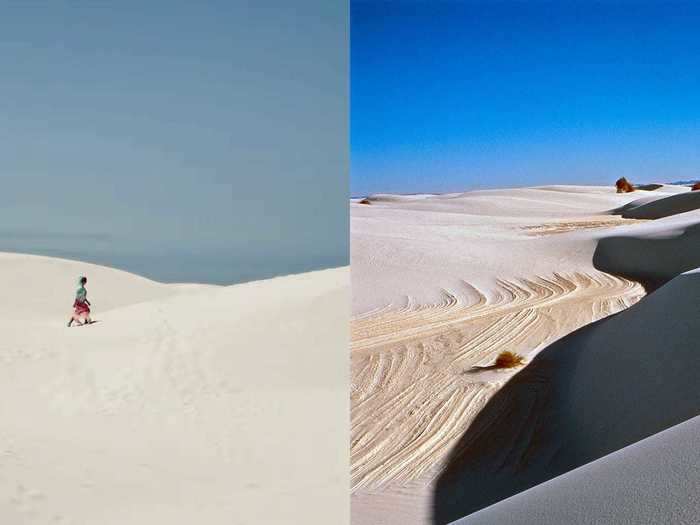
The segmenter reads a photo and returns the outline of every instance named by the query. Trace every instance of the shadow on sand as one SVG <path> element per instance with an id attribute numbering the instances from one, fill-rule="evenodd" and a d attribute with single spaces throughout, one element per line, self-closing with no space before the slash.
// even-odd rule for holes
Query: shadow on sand
<path id="1" fill-rule="evenodd" d="M 72 325 L 72 327 L 81 327 L 86 326 L 93 325 L 97 323 L 101 322 L 101 320 L 93 320 L 93 321 L 89 323 L 77 324 Z"/>
<path id="2" fill-rule="evenodd" d="M 578 329 L 542 350 L 529 364 L 510 379 L 488 402 L 450 453 L 433 489 L 433 524 L 440 525 L 450 523 L 490 505 L 700 414 L 700 391 L 696 388 L 700 371 L 695 334 L 700 326 L 700 277 L 700 273 L 680 276 L 631 307 Z"/>
<path id="3" fill-rule="evenodd" d="M 592 261 L 595 268 L 601 271 L 639 282 L 648 294 L 656 290 L 675 276 L 698 267 L 700 263 L 700 243 L 694 240 L 700 235 L 700 224 L 684 227 L 677 235 L 651 235 L 638 237 L 628 236 L 611 236 L 599 239 Z"/>
<path id="4" fill-rule="evenodd" d="M 572 333 L 543 350 L 523 369 L 510 379 L 502 389 L 496 393 L 475 419 L 448 457 L 445 469 L 436 482 L 433 497 L 433 523 L 437 525 L 447 524 L 562 473 L 578 465 L 575 458 L 562 457 L 556 446 L 557 441 L 549 439 L 558 424 L 553 392 L 557 386 L 552 379 L 558 372 L 557 356 L 578 339 L 585 338 L 588 325 Z M 465 373 L 477 373 L 485 368 L 471 369 Z M 597 322 L 605 323 L 608 318 Z"/>
<path id="5" fill-rule="evenodd" d="M 585 326 L 556 341 L 542 351 L 489 401 L 448 456 L 444 469 L 436 481 L 433 496 L 433 524 L 440 525 L 450 523 L 485 507 L 700 414 L 700 391 L 697 387 L 700 362 L 697 357 L 696 333 L 700 325 L 700 296 L 697 292 L 699 274 L 680 274 L 700 266 L 700 224 L 695 224 L 661 235 L 607 237 L 599 240 L 593 258 L 595 269 L 640 282 L 649 295 L 632 307 Z M 483 369 L 464 372 L 476 373 Z"/>

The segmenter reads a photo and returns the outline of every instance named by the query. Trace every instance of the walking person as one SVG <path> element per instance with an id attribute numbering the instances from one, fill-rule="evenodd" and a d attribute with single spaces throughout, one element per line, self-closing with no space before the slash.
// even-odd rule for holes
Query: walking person
<path id="1" fill-rule="evenodd" d="M 85 287 L 87 283 L 87 279 L 84 275 L 79 278 L 79 287 L 78 287 L 73 305 L 74 309 L 74 312 L 67 325 L 69 328 L 75 320 L 80 327 L 84 324 L 90 324 L 93 322 L 90 316 L 90 303 L 87 298 L 87 291 Z"/>

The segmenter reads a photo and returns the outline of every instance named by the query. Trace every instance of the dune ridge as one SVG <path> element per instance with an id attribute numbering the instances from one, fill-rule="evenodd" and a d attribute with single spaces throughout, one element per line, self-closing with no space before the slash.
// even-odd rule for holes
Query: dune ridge
<path id="1" fill-rule="evenodd" d="M 32 525 L 50 523 L 150 524 L 159 523 L 342 523 L 347 512 L 347 425 L 337 424 L 347 405 L 347 364 L 349 273 L 346 267 L 230 286 L 166 285 L 116 270 L 73 261 L 14 254 L 0 254 L 0 284 L 9 292 L 0 299 L 0 407 L 0 460 L 4 474 L 0 479 L 0 522 Z M 88 292 L 98 324 L 72 328 L 65 327 L 78 274 L 88 275 Z"/>
<path id="2" fill-rule="evenodd" d="M 700 193 L 692 192 L 686 192 L 670 196 L 648 197 L 633 201 L 611 212 L 620 215 L 624 218 L 631 219 L 658 219 L 694 210 L 700 208 Z"/>
<path id="3" fill-rule="evenodd" d="M 643 295 L 643 289 L 635 283 L 600 273 L 564 275 L 500 282 L 496 300 L 489 300 L 483 293 L 475 304 L 463 305 L 448 293 L 444 304 L 397 310 L 355 321 L 352 330 L 352 414 L 351 449 L 353 489 L 413 480 L 424 474 L 444 457 L 497 387 L 485 383 L 478 367 L 488 367 L 500 351 L 516 349 L 527 354 L 555 338 L 584 324 L 628 307 Z M 499 382 L 507 380 L 508 373 L 498 372 L 489 376 Z M 391 433 L 381 429 L 393 421 Z"/>
<path id="4" fill-rule="evenodd" d="M 667 196 L 664 206 L 677 213 L 633 228 L 623 226 L 614 233 L 600 234 L 592 262 L 597 268 L 643 281 L 652 292 L 637 304 L 614 316 L 586 326 L 548 347 L 506 385 L 482 412 L 451 454 L 450 467 L 440 475 L 434 497 L 434 523 L 447 523 L 507 497 L 591 462 L 696 416 L 700 411 L 700 397 L 695 386 L 700 372 L 694 341 L 700 312 L 700 255 L 698 240 L 700 210 L 687 211 L 684 202 Z M 619 519 L 634 505 L 634 497 L 630 492 L 620 504 Z M 677 478 L 677 472 L 662 469 L 669 482 Z M 668 512 L 685 513 L 682 507 L 677 506 Z M 636 480 L 629 478 L 627 484 L 634 486 Z M 582 517 L 573 523 L 588 523 Z M 581 488 L 587 491 L 584 476 Z"/>
<path id="5" fill-rule="evenodd" d="M 692 416 L 692 408 L 642 428 L 629 425 L 629 434 L 604 433 L 581 439 L 578 452 L 567 459 L 561 452 L 569 443 L 557 429 L 578 416 L 573 409 L 563 421 L 560 410 L 548 412 L 559 390 L 565 395 L 583 349 L 569 342 L 583 345 L 589 334 L 628 313 L 634 315 L 650 286 L 638 273 L 624 271 L 635 267 L 662 270 L 661 284 L 677 276 L 696 255 L 694 224 L 700 222 L 693 211 L 656 220 L 611 219 L 615 210 L 651 192 L 639 188 L 632 194 L 615 194 L 615 188 L 554 186 L 511 190 L 491 190 L 417 199 L 383 198 L 373 207 L 352 206 L 353 296 L 355 315 L 352 322 L 352 522 L 358 524 L 446 523 L 633 442 Z M 496 370 L 491 366 L 496 355 L 506 349 L 525 355 L 528 361 L 522 370 Z M 585 399 L 598 373 L 625 386 L 614 366 L 600 372 L 598 362 L 587 373 L 589 387 L 581 386 L 579 410 L 588 410 Z M 688 192 L 689 188 L 659 187 L 652 192 L 662 199 Z M 656 323 L 646 320 L 637 325 L 641 332 L 652 330 Z M 674 255 L 685 248 L 690 255 L 680 265 Z M 624 391 L 610 391 L 610 395 L 625 400 Z M 606 338 L 594 338 L 600 348 L 606 346 Z M 605 409 L 606 399 L 595 401 Z M 669 403 L 673 393 L 662 398 Z"/>
<path id="6" fill-rule="evenodd" d="M 700 369 L 693 337 L 700 322 L 700 269 L 678 276 L 630 308 L 598 322 L 586 326 L 549 346 L 507 384 L 483 411 L 452 452 L 449 467 L 438 480 L 435 495 L 435 523 L 446 523 L 615 451 L 700 414 L 700 395 L 696 387 Z"/>

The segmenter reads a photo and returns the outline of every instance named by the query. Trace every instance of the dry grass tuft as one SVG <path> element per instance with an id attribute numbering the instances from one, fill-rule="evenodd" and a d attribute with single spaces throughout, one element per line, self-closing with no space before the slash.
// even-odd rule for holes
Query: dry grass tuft
<path id="1" fill-rule="evenodd" d="M 513 368 L 524 365 L 525 361 L 524 357 L 516 353 L 508 351 L 504 351 L 498 355 L 494 364 L 494 368 Z"/>
<path id="2" fill-rule="evenodd" d="M 616 185 L 617 193 L 627 193 L 635 191 L 635 190 L 631 183 L 624 177 L 622 177 L 616 181 Z"/>
<path id="3" fill-rule="evenodd" d="M 362 204 L 369 205 L 371 204 L 371 202 L 368 198 L 364 198 L 359 201 L 358 200 L 358 204 Z"/>
<path id="4" fill-rule="evenodd" d="M 698 182 L 694 184 L 693 185 L 691 188 L 691 191 L 696 191 L 700 190 L 700 182 Z"/>

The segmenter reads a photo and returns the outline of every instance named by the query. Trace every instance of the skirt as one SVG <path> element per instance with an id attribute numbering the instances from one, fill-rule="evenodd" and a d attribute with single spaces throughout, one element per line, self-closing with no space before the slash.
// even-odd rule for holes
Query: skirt
<path id="1" fill-rule="evenodd" d="M 77 317 L 78 316 L 91 313 L 90 312 L 90 307 L 86 304 L 88 303 L 80 302 L 76 300 L 73 305 L 74 307 L 74 313 Z"/>

